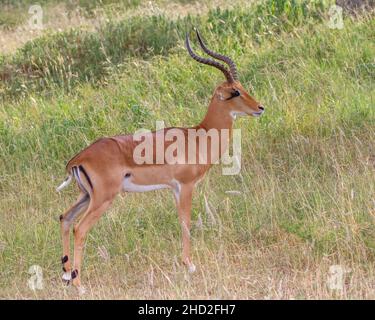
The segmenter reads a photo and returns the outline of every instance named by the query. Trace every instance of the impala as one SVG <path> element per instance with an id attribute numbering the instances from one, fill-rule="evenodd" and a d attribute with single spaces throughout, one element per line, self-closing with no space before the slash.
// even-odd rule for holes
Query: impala
<path id="1" fill-rule="evenodd" d="M 64 272 L 63 279 L 68 282 L 71 280 L 80 292 L 84 292 L 80 279 L 82 258 L 85 237 L 89 231 L 101 217 L 119 192 L 143 192 L 166 188 L 173 190 L 174 196 L 182 231 L 182 260 L 190 272 L 195 272 L 195 267 L 190 256 L 190 233 L 192 197 L 194 188 L 213 164 L 218 160 L 216 156 L 207 156 L 214 147 L 219 150 L 218 158 L 228 149 L 228 141 L 222 139 L 218 142 L 210 138 L 203 149 L 199 148 L 200 140 L 196 137 L 192 138 L 186 133 L 191 129 L 207 132 L 213 129 L 218 131 L 220 136 L 221 129 L 232 131 L 233 122 L 237 115 L 243 115 L 260 116 L 264 110 L 263 106 L 248 94 L 238 80 L 236 64 L 228 57 L 209 50 L 196 30 L 199 43 L 204 52 L 215 59 L 201 57 L 195 54 L 190 45 L 188 33 L 186 37 L 186 47 L 191 57 L 200 63 L 212 66 L 220 70 L 225 75 L 226 81 L 217 86 L 210 102 L 207 113 L 201 123 L 191 128 L 168 128 L 148 133 L 148 141 L 154 142 L 160 135 L 164 137 L 178 132 L 185 139 L 176 146 L 185 152 L 190 144 L 197 143 L 199 147 L 194 149 L 195 157 L 199 161 L 192 163 L 186 162 L 187 156 L 184 152 L 175 163 L 161 163 L 156 161 L 157 154 L 153 154 L 154 163 L 141 164 L 134 158 L 135 150 L 142 142 L 136 139 L 134 135 L 122 135 L 106 138 L 101 138 L 73 157 L 66 166 L 68 177 L 56 190 L 59 191 L 65 187 L 74 179 L 80 192 L 77 201 L 60 217 L 63 249 L 62 263 Z M 72 267 L 70 252 L 70 242 L 69 231 L 74 220 L 83 213 L 82 218 L 74 227 L 74 262 Z M 176 141 L 166 138 L 162 153 Z M 199 160 L 204 152 L 207 161 L 203 164 Z M 153 142 L 152 149 L 156 149 L 157 145 Z"/>

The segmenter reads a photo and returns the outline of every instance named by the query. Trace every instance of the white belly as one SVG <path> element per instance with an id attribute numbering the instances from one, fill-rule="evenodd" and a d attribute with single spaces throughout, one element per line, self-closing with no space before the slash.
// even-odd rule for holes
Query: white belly
<path id="1" fill-rule="evenodd" d="M 123 186 L 123 191 L 130 192 L 146 192 L 151 191 L 168 188 L 172 188 L 170 186 L 165 184 L 147 185 L 143 185 L 135 184 L 132 182 L 130 177 L 128 178 L 124 178 L 122 186 Z"/>

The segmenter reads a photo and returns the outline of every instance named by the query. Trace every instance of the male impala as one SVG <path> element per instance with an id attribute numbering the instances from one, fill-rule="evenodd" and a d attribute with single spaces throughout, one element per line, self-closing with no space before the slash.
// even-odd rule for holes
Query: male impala
<path id="1" fill-rule="evenodd" d="M 82 253 L 86 234 L 95 224 L 110 205 L 117 194 L 122 191 L 129 192 L 142 192 L 165 188 L 173 189 L 176 205 L 182 229 L 182 260 L 190 272 L 194 272 L 195 268 L 190 256 L 190 228 L 192 195 L 197 182 L 201 180 L 212 164 L 216 162 L 217 158 L 208 156 L 206 163 L 186 163 L 186 154 L 174 164 L 155 162 L 151 164 L 139 164 L 134 157 L 135 149 L 142 143 L 136 139 L 134 135 L 120 135 L 112 137 L 99 139 L 71 159 L 67 165 L 68 178 L 56 189 L 59 191 L 75 179 L 81 193 L 73 206 L 60 216 L 63 247 L 62 263 L 64 272 L 63 278 L 66 282 L 72 280 L 74 285 L 82 292 L 80 277 L 81 271 Z M 223 61 L 228 65 L 229 69 L 223 64 L 210 58 L 203 58 L 195 54 L 190 47 L 188 35 L 186 35 L 186 47 L 191 57 L 201 63 L 212 66 L 222 71 L 227 79 L 215 89 L 206 115 L 200 124 L 192 128 L 167 128 L 148 134 L 154 151 L 156 147 L 154 142 L 159 135 L 166 136 L 172 132 L 178 132 L 183 135 L 185 141 L 180 141 L 178 147 L 186 151 L 188 144 L 199 143 L 198 139 L 189 137 L 187 133 L 190 129 L 208 131 L 213 129 L 218 131 L 225 130 L 232 132 L 233 121 L 237 115 L 245 115 L 260 116 L 265 109 L 247 93 L 238 80 L 236 66 L 230 58 L 212 51 L 206 47 L 196 30 L 199 43 L 205 53 L 216 59 Z M 218 143 L 210 139 L 203 150 L 197 146 L 195 156 L 198 160 L 205 153 L 209 154 L 212 148 L 219 149 L 219 158 L 228 147 L 228 143 L 220 141 Z M 72 268 L 69 246 L 69 231 L 73 221 L 85 210 L 85 214 L 74 228 L 74 263 Z M 164 152 L 172 143 L 174 139 L 165 139 Z"/>

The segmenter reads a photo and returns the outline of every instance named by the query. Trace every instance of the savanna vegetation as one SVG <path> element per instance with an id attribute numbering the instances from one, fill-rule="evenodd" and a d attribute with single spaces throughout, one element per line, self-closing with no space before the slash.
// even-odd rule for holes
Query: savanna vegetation
<path id="1" fill-rule="evenodd" d="M 75 199 L 76 189 L 72 186 L 57 195 L 55 188 L 65 177 L 65 165 L 72 155 L 99 137 L 132 132 L 141 128 L 154 129 L 156 120 L 164 120 L 166 125 L 189 126 L 198 123 L 204 115 L 214 87 L 223 80 L 222 75 L 212 68 L 197 64 L 187 54 L 183 43 L 185 32 L 197 26 L 212 48 L 230 56 L 237 62 L 241 82 L 267 109 L 260 119 L 243 118 L 236 121 L 236 128 L 242 128 L 242 170 L 238 176 L 222 176 L 220 166 L 214 167 L 196 192 L 193 205 L 192 246 L 197 273 L 189 275 L 180 261 L 180 229 L 172 195 L 167 191 L 121 195 L 90 233 L 86 245 L 83 280 L 88 292 L 83 298 L 135 298 L 184 299 L 201 298 L 320 299 L 375 298 L 375 19 L 370 9 L 351 14 L 344 11 L 344 28 L 338 29 L 328 28 L 330 1 L 268 0 L 247 2 L 234 0 L 228 8 L 219 1 L 209 1 L 210 9 L 200 14 L 196 11 L 170 16 L 166 7 L 185 8 L 198 5 L 191 1 L 156 1 L 161 9 L 143 16 L 142 9 L 148 4 L 140 1 L 80 1 L 67 3 L 65 9 L 77 8 L 94 18 L 98 8 L 109 11 L 112 6 L 124 8 L 129 14 L 126 18 L 108 19 L 95 28 L 78 27 L 47 31 L 10 52 L 0 54 L 0 298 L 77 298 L 76 292 L 61 283 L 61 243 L 58 217 Z M 37 264 L 43 271 L 43 290 L 32 291 L 28 286 L 29 268 Z M 1 1 L 9 17 L 19 10 L 28 10 L 27 1 Z M 332 265 L 341 267 L 343 286 L 337 290 L 330 286 Z M 0 14 L 0 35 L 15 27 L 9 19 Z M 39 1 L 53 10 L 55 1 Z"/>

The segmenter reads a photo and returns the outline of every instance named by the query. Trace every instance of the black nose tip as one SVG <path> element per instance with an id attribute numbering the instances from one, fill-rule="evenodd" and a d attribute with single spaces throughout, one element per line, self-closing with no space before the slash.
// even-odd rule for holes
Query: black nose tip
<path id="1" fill-rule="evenodd" d="M 263 111 L 264 111 L 264 107 L 261 105 L 257 107 L 259 108 L 259 109 Z"/>

